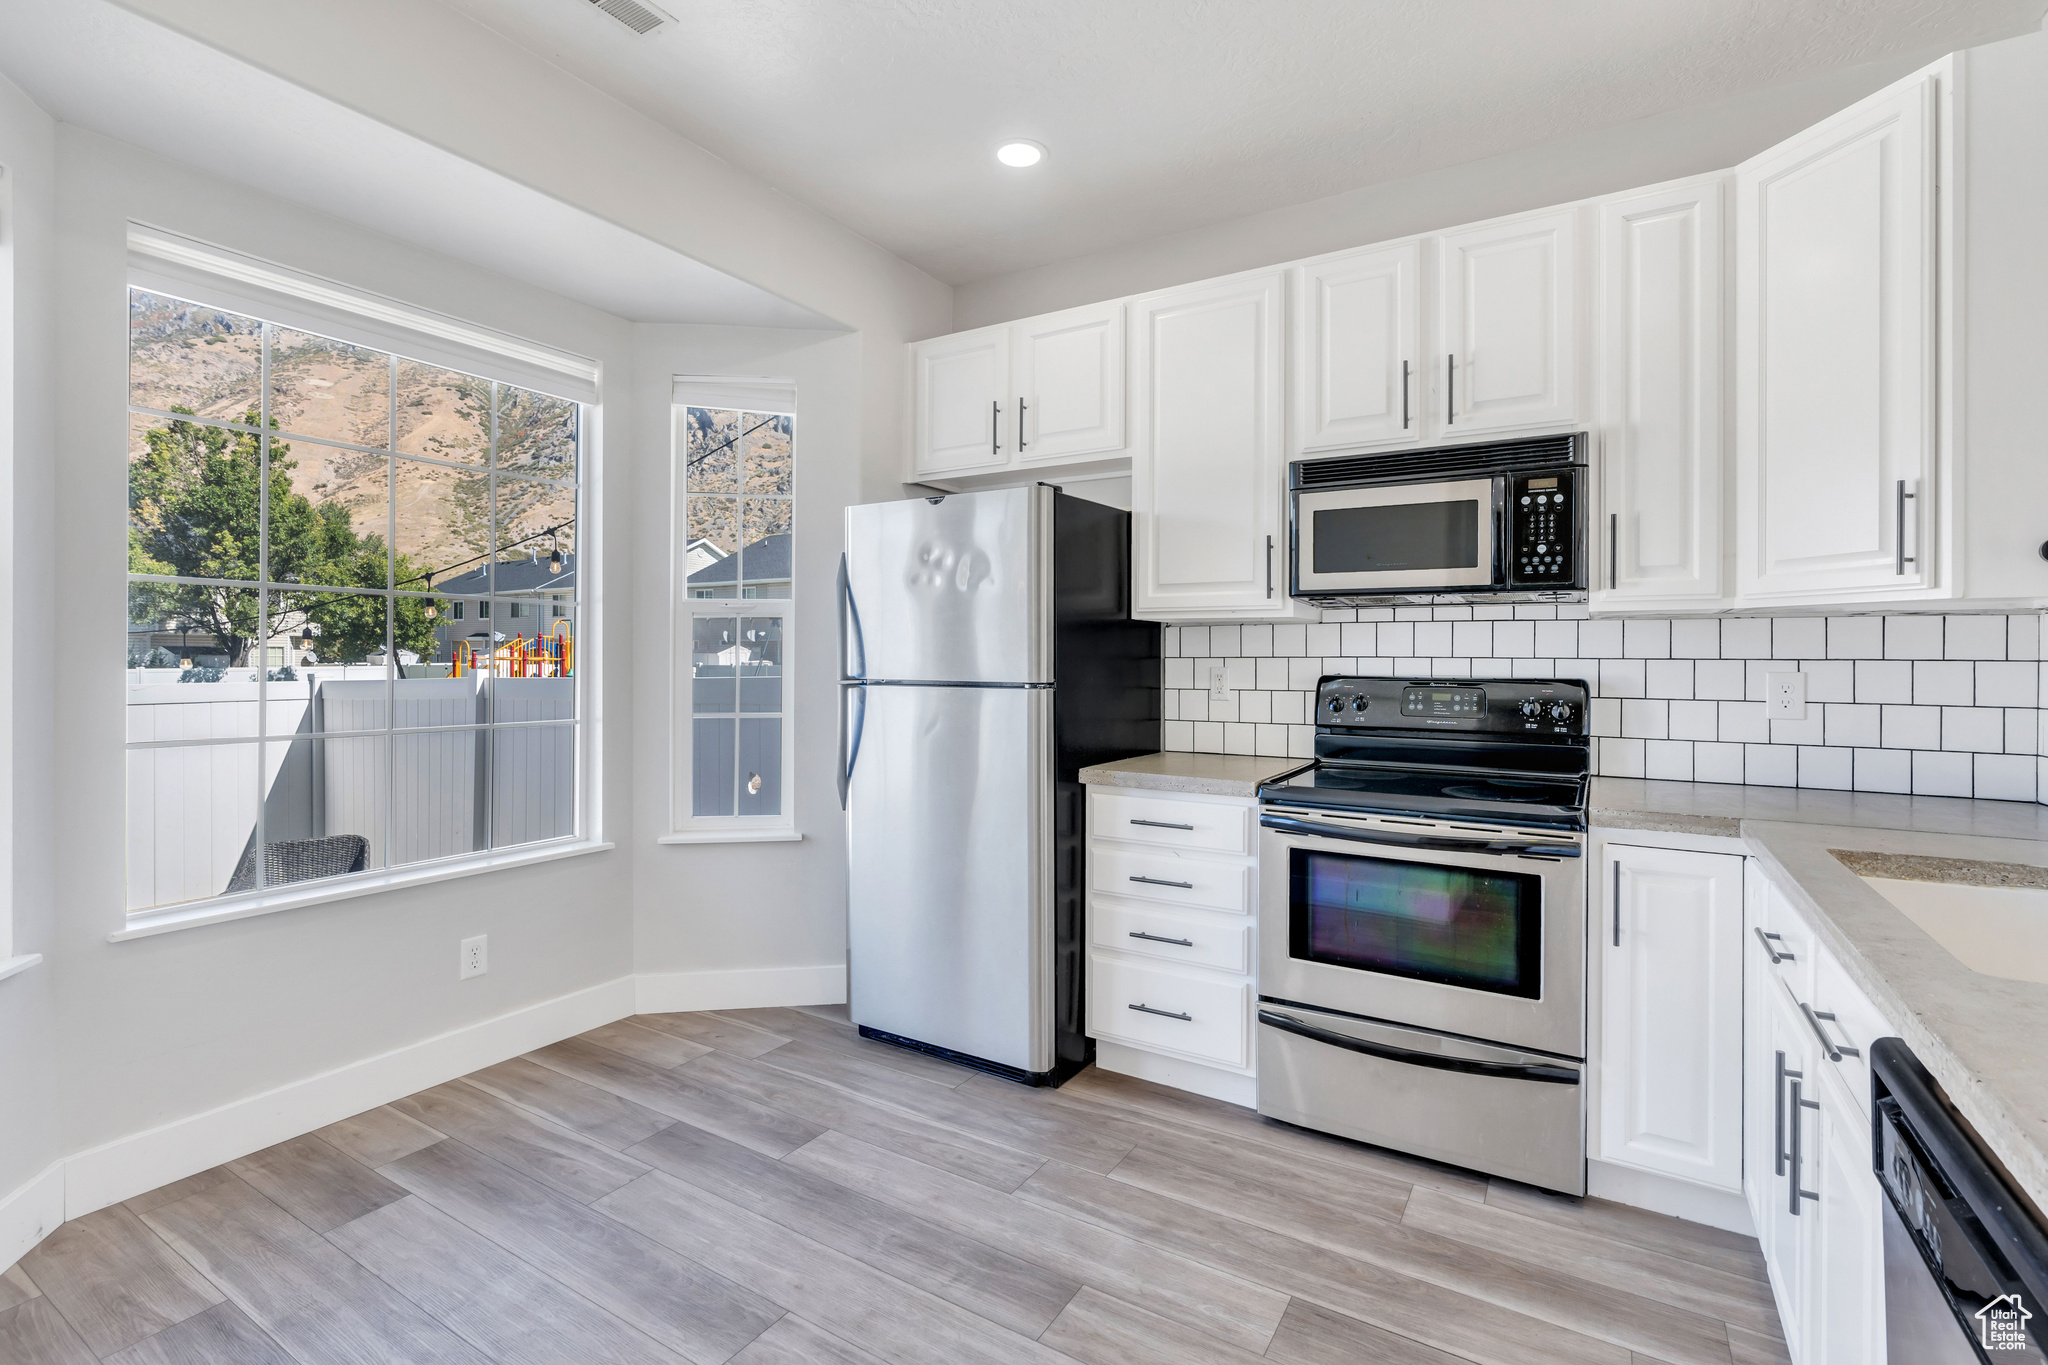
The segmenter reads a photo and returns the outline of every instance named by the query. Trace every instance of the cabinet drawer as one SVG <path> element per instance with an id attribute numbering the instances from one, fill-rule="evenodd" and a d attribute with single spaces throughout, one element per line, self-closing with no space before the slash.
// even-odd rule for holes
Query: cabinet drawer
<path id="1" fill-rule="evenodd" d="M 1232 972 L 1250 972 L 1250 921 L 1209 915 L 1181 914 L 1139 905 L 1094 898 L 1088 907 L 1091 944 L 1101 948 L 1119 950 L 1183 964 L 1210 967 Z"/>
<path id="2" fill-rule="evenodd" d="M 1246 856 L 1252 852 L 1254 810 L 1250 807 L 1206 802 L 1169 800 L 1095 789 L 1090 793 L 1089 832 L 1094 838 Z"/>
<path id="3" fill-rule="evenodd" d="M 1866 1118 L 1872 1109 L 1869 1058 L 1872 1042 L 1895 1032 L 1829 952 L 1815 949 L 1813 992 L 1806 1002 L 1816 1013 L 1816 1022 L 1838 1058 L 1817 1039 L 1814 1066 L 1836 1072 Z M 1831 1020 L 1817 1017 L 1822 1014 L 1832 1015 Z"/>
<path id="4" fill-rule="evenodd" d="M 1089 965 L 1089 1033 L 1096 1037 L 1179 1053 L 1240 1069 L 1248 1065 L 1249 984 L 1123 961 L 1092 952 Z"/>
<path id="5" fill-rule="evenodd" d="M 1250 865 L 1244 862 L 1184 855 L 1172 852 L 1121 848 L 1098 845 L 1089 848 L 1090 888 L 1097 893 L 1235 913 L 1246 913 L 1250 904 Z"/>

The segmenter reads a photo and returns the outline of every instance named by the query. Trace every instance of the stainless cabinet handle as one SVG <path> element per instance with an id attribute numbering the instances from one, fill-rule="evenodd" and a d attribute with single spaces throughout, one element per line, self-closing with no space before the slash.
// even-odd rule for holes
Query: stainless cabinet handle
<path id="1" fill-rule="evenodd" d="M 1274 538 L 1269 534 L 1266 538 L 1266 586 L 1265 595 L 1269 600 L 1273 595 L 1273 566 Z"/>
<path id="2" fill-rule="evenodd" d="M 1844 1044 L 1839 1045 L 1830 1040 L 1820 1021 L 1825 1020 L 1840 1024 L 1835 1013 L 1813 1010 L 1807 1003 L 1799 1002 L 1799 1007 L 1816 1036 L 1830 1061 L 1839 1063 L 1845 1056 L 1860 1057 L 1860 1049 Z"/>
<path id="3" fill-rule="evenodd" d="M 1000 405 L 999 400 L 992 400 L 992 431 L 991 446 L 992 454 L 1000 454 Z"/>
<path id="4" fill-rule="evenodd" d="M 1149 941 L 1188 947 L 1195 946 L 1192 940 L 1155 935 L 1148 932 L 1138 931 L 1129 931 L 1129 937 Z"/>
<path id="5" fill-rule="evenodd" d="M 1411 367 L 1410 362 L 1404 360 L 1402 364 L 1402 395 L 1403 429 L 1407 429 L 1410 425 L 1410 395 L 1411 381 L 1410 377 Z"/>
<path id="6" fill-rule="evenodd" d="M 1191 824 L 1177 823 L 1133 818 L 1128 821 L 1132 825 L 1156 828 L 1172 829 L 1192 832 L 1195 827 Z"/>
<path id="7" fill-rule="evenodd" d="M 1020 395 L 1018 410 L 1019 439 L 1017 448 L 1021 454 L 1026 447 L 1025 430 L 1025 424 L 1027 408 L 1024 398 Z"/>
<path id="8" fill-rule="evenodd" d="M 1130 882 L 1186 889 L 1194 889 L 1193 883 L 1160 879 L 1137 875 L 1133 875 L 1128 878 Z"/>
<path id="9" fill-rule="evenodd" d="M 1454 424 L 1455 418 L 1455 360 L 1453 355 L 1447 355 L 1447 396 L 1446 425 Z"/>
<path id="10" fill-rule="evenodd" d="M 1767 954 L 1772 965 L 1778 965 L 1783 962 L 1796 960 L 1794 954 L 1788 950 L 1782 952 L 1772 945 L 1776 942 L 1782 942 L 1781 936 L 1775 933 L 1766 932 L 1759 927 L 1753 930 Z"/>
<path id="11" fill-rule="evenodd" d="M 1609 550 L 1610 590 L 1615 590 L 1618 586 L 1618 513 L 1610 513 L 1610 543 Z"/>
<path id="12" fill-rule="evenodd" d="M 1780 1176 L 1785 1174 L 1787 1160 L 1785 1091 L 1788 1080 L 1802 1079 L 1802 1073 L 1789 1070 L 1785 1064 L 1785 1053 L 1777 1050 L 1774 1089 L 1774 1174 Z"/>
<path id="13" fill-rule="evenodd" d="M 1126 1006 L 1131 1010 L 1192 1023 L 1192 1018 L 1190 1014 L 1173 1012 L 1157 1009 L 1141 1003 L 1134 1003 Z"/>
<path id="14" fill-rule="evenodd" d="M 1801 1177 L 1803 1158 L 1802 1119 L 1801 1108 L 1819 1110 L 1819 1103 L 1802 1098 L 1800 1079 L 1791 1079 L 1790 1084 L 1790 1103 L 1788 1107 L 1791 1123 L 1788 1192 L 1788 1211 L 1794 1216 L 1801 1215 L 1803 1200 L 1819 1200 L 1819 1193 L 1804 1190 Z"/>
<path id="15" fill-rule="evenodd" d="M 1906 502 L 1917 497 L 1915 493 L 1907 491 L 1907 481 L 1901 479 L 1896 484 L 1895 573 L 1904 576 L 1907 564 L 1917 564 L 1917 557 L 1910 557 L 1905 554 L 1905 537 L 1907 525 Z"/>
<path id="16" fill-rule="evenodd" d="M 1621 910 L 1621 862 L 1617 859 L 1613 862 L 1612 933 L 1612 947 L 1620 948 L 1621 930 L 1620 924 Z"/>

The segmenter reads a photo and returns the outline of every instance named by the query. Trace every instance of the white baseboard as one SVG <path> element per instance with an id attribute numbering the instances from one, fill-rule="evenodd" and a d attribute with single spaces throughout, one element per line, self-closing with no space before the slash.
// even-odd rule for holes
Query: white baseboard
<path id="1" fill-rule="evenodd" d="M 415 1092 L 633 1013 L 634 978 L 627 976 L 488 1019 L 79 1153 L 62 1163 L 62 1216 L 74 1218 Z"/>
<path id="2" fill-rule="evenodd" d="M 1673 1177 L 1610 1163 L 1597 1158 L 1587 1161 L 1588 1195 L 1752 1237 L 1756 1234 L 1747 1201 L 1740 1193 L 1716 1189 Z"/>
<path id="3" fill-rule="evenodd" d="M 846 964 L 838 963 L 797 967 L 723 970 L 641 975 L 635 978 L 637 991 L 636 1013 L 670 1013 L 706 1010 L 837 1004 L 848 1001 Z"/>
<path id="4" fill-rule="evenodd" d="M 58 1161 L 0 1200 L 0 1268 L 11 1266 L 64 1220 L 64 1164 Z"/>
<path id="5" fill-rule="evenodd" d="M 1106 1040 L 1097 1040 L 1096 1064 L 1100 1069 L 1130 1076 L 1250 1108 L 1256 1106 L 1256 1086 L 1254 1077 L 1193 1061 L 1170 1057 Z"/>

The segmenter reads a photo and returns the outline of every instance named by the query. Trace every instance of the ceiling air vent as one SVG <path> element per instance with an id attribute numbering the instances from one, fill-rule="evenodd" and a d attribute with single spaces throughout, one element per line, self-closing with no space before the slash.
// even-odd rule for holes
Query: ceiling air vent
<path id="1" fill-rule="evenodd" d="M 671 21 L 671 16 L 638 0 L 589 0 L 601 11 L 643 36 Z"/>

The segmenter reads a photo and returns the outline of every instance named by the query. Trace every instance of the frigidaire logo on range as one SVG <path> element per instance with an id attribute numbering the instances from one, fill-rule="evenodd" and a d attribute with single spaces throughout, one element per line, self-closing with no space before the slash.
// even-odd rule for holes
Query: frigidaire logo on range
<path id="1" fill-rule="evenodd" d="M 2013 1293 L 1994 1299 L 1976 1312 L 1975 1316 L 1980 1324 L 1982 1347 L 1986 1351 L 2028 1351 L 2026 1323 L 2034 1315 L 2024 1307 L 2021 1294 Z"/>

